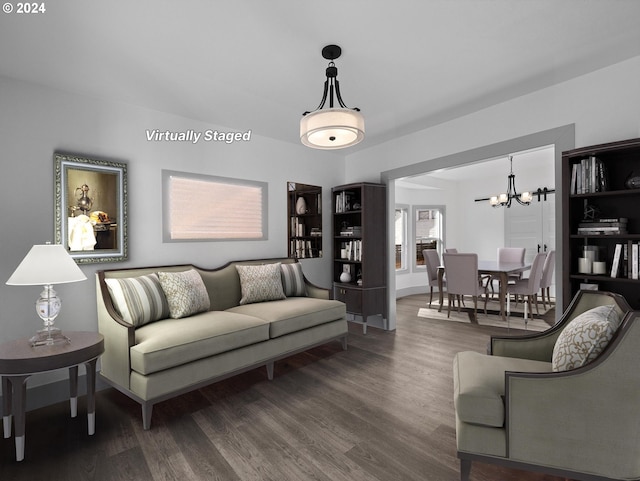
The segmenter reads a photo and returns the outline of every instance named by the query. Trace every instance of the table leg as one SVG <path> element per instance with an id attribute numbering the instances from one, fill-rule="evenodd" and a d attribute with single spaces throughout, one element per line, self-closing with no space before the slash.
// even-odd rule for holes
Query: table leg
<path id="1" fill-rule="evenodd" d="M 94 359 L 85 363 L 86 368 L 87 396 L 87 412 L 88 432 L 89 436 L 95 434 L 95 397 L 96 375 L 96 367 L 97 359 Z"/>
<path id="2" fill-rule="evenodd" d="M 507 321 L 505 313 L 505 304 L 507 293 L 508 274 L 504 272 L 500 272 L 500 284 L 499 288 L 500 296 L 500 308 L 502 320 L 506 322 Z"/>
<path id="3" fill-rule="evenodd" d="M 439 305 L 438 312 L 442 312 L 441 311 L 443 304 L 443 277 L 444 269 L 438 268 L 437 271 L 437 277 L 439 296 Z"/>
<path id="4" fill-rule="evenodd" d="M 29 376 L 27 375 L 23 375 L 19 376 L 11 376 L 10 380 L 12 388 L 13 394 L 12 400 L 14 413 L 15 435 L 16 460 L 21 462 L 24 458 L 25 442 L 25 423 L 26 401 L 26 382 Z"/>
<path id="5" fill-rule="evenodd" d="M 78 365 L 69 368 L 70 397 L 70 407 L 71 417 L 74 418 L 77 416 L 78 378 Z"/>
<path id="6" fill-rule="evenodd" d="M 12 412 L 11 399 L 12 395 L 10 387 L 10 382 L 8 377 L 4 376 L 2 378 L 2 387 L 3 407 L 2 405 L 3 422 L 4 438 L 9 438 L 11 435 L 11 422 Z"/>

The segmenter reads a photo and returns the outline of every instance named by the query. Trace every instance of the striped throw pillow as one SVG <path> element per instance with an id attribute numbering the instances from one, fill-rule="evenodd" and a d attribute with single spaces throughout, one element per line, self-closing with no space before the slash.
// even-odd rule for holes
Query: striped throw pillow
<path id="1" fill-rule="evenodd" d="M 114 306 L 124 321 L 136 327 L 158 320 L 169 317 L 169 306 L 156 273 L 142 276 L 129 278 L 109 278 L 105 279 Z"/>
<path id="2" fill-rule="evenodd" d="M 301 296 L 305 296 L 307 295 L 301 263 L 291 263 L 289 264 L 281 264 L 282 283 L 285 296 L 290 297 Z"/>

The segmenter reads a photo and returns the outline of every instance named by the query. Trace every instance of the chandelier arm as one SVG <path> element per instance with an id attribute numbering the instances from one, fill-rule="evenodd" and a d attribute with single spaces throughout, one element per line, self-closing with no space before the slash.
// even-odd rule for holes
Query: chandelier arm
<path id="1" fill-rule="evenodd" d="M 343 101 L 341 95 L 339 86 L 339 82 L 336 78 L 335 81 L 335 85 L 336 97 L 341 107 L 346 109 L 348 108 Z"/>
<path id="2" fill-rule="evenodd" d="M 329 79 L 327 78 L 324 83 L 324 89 L 322 98 L 320 103 L 316 109 L 314 111 L 322 109 L 324 106 L 326 101 L 328 89 L 328 85 Z M 312 112 L 313 111 L 305 111 L 302 116 L 304 116 Z"/>

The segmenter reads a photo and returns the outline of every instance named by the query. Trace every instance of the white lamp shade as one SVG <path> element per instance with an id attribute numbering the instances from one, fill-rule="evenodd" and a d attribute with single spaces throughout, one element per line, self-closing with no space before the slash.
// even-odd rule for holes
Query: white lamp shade
<path id="1" fill-rule="evenodd" d="M 365 132 L 364 119 L 361 113 L 351 109 L 322 109 L 310 113 L 302 117 L 300 124 L 300 134 L 301 142 L 308 147 L 320 149 L 338 149 L 348 147 L 356 144 L 363 140 Z"/>
<path id="2" fill-rule="evenodd" d="M 501 204 L 505 204 L 508 202 L 509 198 L 509 197 L 506 193 L 502 193 L 498 195 L 498 200 Z"/>
<path id="3" fill-rule="evenodd" d="M 86 277 L 66 250 L 62 245 L 55 244 L 48 244 L 44 245 L 34 245 L 19 265 L 6 283 L 8 285 L 52 285 L 75 282 L 85 280 Z"/>
<path id="4" fill-rule="evenodd" d="M 533 199 L 533 196 L 531 192 L 525 191 L 520 196 L 521 201 L 526 203 L 530 203 Z"/>
<path id="5" fill-rule="evenodd" d="M 498 198 L 497 196 L 493 196 L 489 199 L 491 207 L 492 206 L 497 206 L 499 203 Z"/>

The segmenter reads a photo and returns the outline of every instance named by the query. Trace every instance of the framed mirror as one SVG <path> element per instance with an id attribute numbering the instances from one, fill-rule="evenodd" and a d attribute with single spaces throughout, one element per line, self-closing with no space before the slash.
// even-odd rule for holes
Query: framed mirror
<path id="1" fill-rule="evenodd" d="M 125 261 L 128 257 L 127 238 L 127 168 L 125 163 L 76 156 L 67 154 L 54 153 L 55 173 L 55 244 L 63 244 L 77 263 L 93 263 Z"/>

